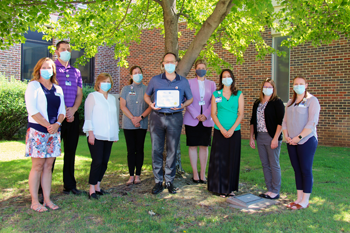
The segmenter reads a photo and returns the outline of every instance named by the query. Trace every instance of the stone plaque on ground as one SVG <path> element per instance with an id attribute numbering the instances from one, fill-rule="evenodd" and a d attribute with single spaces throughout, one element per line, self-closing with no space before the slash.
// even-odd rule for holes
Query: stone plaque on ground
<path id="1" fill-rule="evenodd" d="M 250 193 L 246 194 L 244 194 L 239 196 L 235 196 L 233 197 L 227 198 L 227 202 L 229 202 L 230 203 L 232 207 L 242 209 L 249 209 L 256 210 L 267 207 L 268 206 L 276 204 L 276 201 L 274 200 L 262 198 L 257 196 Z"/>

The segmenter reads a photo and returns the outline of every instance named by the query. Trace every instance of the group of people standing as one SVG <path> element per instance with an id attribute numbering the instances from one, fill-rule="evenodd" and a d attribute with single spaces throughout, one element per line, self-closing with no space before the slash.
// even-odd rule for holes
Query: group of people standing
<path id="1" fill-rule="evenodd" d="M 143 73 L 141 66 L 133 66 L 130 70 L 130 84 L 123 88 L 120 97 L 120 107 L 123 113 L 122 124 L 127 146 L 127 159 L 130 177 L 125 185 L 139 184 L 144 157 L 144 145 L 146 133 L 149 125 L 152 144 L 152 166 L 155 180 L 155 184 L 151 192 L 158 195 L 166 187 L 171 194 L 175 194 L 177 190 L 173 183 L 176 171 L 176 152 L 179 144 L 183 123 L 185 127 L 190 160 L 193 171 L 192 182 L 207 184 L 208 190 L 223 197 L 234 196 L 234 191 L 238 191 L 241 153 L 241 122 L 244 116 L 244 95 L 236 86 L 236 78 L 231 70 L 226 69 L 221 72 L 217 89 L 215 82 L 206 79 L 207 63 L 201 59 L 195 62 L 196 78 L 188 80 L 175 72 L 178 60 L 176 55 L 170 52 L 164 55 L 162 61 L 164 72 L 152 78 L 147 87 L 142 83 Z M 79 132 L 79 116 L 77 110 L 82 100 L 82 84 L 80 72 L 69 65 L 70 47 L 68 42 L 62 41 L 56 45 L 57 62 L 53 62 L 50 58 L 41 58 L 34 69 L 33 78 L 29 84 L 25 96 L 28 113 L 28 129 L 26 137 L 26 156 L 32 157 L 32 167 L 29 178 L 29 183 L 33 210 L 40 212 L 60 208 L 50 200 L 51 179 L 55 158 L 61 154 L 61 138 L 64 142 L 64 162 L 63 177 L 65 193 L 79 194 L 74 177 L 74 161 Z M 263 80 L 258 98 L 254 103 L 251 121 L 251 131 L 250 147 L 255 148 L 254 134 L 257 141 L 258 152 L 262 163 L 267 192 L 260 195 L 265 198 L 275 199 L 279 198 L 281 182 L 281 172 L 279 162 L 279 157 L 282 141 L 282 130 L 287 142 L 288 151 L 295 172 L 298 198 L 287 206 L 293 209 L 307 208 L 312 186 L 312 163 L 317 145 L 316 129 L 320 108 L 317 98 L 308 93 L 306 79 L 298 75 L 293 81 L 294 95 L 285 108 L 283 102 L 278 98 L 275 83 L 270 79 Z M 89 180 L 90 187 L 89 198 L 96 199 L 108 192 L 100 188 L 102 179 L 106 171 L 113 143 L 119 140 L 119 128 L 115 97 L 109 93 L 113 86 L 112 76 L 102 72 L 95 80 L 94 92 L 89 94 L 85 102 L 85 119 L 83 130 L 86 135 L 92 159 Z M 176 107 L 166 108 L 157 106 L 154 97 L 157 90 L 179 90 L 180 104 Z M 40 183 L 43 191 L 43 205 L 39 203 L 38 194 Z M 206 173 L 209 146 L 211 146 L 210 158 L 207 179 Z M 164 145 L 166 145 L 166 154 L 165 165 L 163 169 L 163 155 Z M 198 156 L 200 161 L 200 172 L 197 167 Z M 186 107 L 186 113 L 181 114 Z"/>

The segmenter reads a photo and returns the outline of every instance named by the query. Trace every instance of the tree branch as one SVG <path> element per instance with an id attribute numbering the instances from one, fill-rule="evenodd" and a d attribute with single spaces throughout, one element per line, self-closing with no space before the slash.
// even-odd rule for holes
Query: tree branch
<path id="1" fill-rule="evenodd" d="M 181 15 L 183 11 L 185 2 L 187 1 L 185 0 L 183 0 L 183 1 L 180 12 L 178 14 L 178 18 L 179 16 L 180 15 Z"/>
<path id="2" fill-rule="evenodd" d="M 92 4 L 98 2 L 96 1 L 75 1 L 65 2 L 57 1 L 56 3 L 59 5 L 63 5 L 76 4 L 80 4 L 78 3 L 85 4 Z M 29 1 L 32 3 L 24 4 L 13 4 L 12 6 L 24 7 L 31 6 L 43 5 L 47 5 L 47 2 L 37 1 Z M 108 1 L 110 0 L 101 0 L 103 2 Z"/>
<path id="3" fill-rule="evenodd" d="M 152 0 L 157 3 L 161 6 L 162 6 L 162 1 L 160 0 Z"/>
<path id="4" fill-rule="evenodd" d="M 144 24 L 148 16 L 149 12 L 149 8 L 150 0 L 148 0 L 147 8 L 146 13 L 146 15 L 142 23 L 140 24 L 143 25 Z"/>

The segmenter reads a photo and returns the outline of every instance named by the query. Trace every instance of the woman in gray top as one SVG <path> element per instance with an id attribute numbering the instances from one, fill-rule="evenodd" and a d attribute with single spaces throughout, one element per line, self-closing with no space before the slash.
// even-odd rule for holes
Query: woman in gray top
<path id="1" fill-rule="evenodd" d="M 140 176 L 144 158 L 144 143 L 148 125 L 148 116 L 152 109 L 145 102 L 143 98 L 147 86 L 143 85 L 142 82 L 143 76 L 141 67 L 137 66 L 133 66 L 130 70 L 131 79 L 130 80 L 130 85 L 126 86 L 122 89 L 120 100 L 120 107 L 123 112 L 122 121 L 122 126 L 125 136 L 128 154 L 127 157 L 130 177 L 126 184 L 126 185 L 137 184 L 141 183 Z M 135 167 L 136 169 L 136 175 L 134 178 Z"/>
<path id="2" fill-rule="evenodd" d="M 283 133 L 286 139 L 288 152 L 295 174 L 297 193 L 297 200 L 287 205 L 288 208 L 295 209 L 303 209 L 309 207 L 309 200 L 312 189 L 313 182 L 312 169 L 313 160 L 316 150 L 318 142 L 317 139 L 316 126 L 318 122 L 320 110 L 320 105 L 317 98 L 306 91 L 308 85 L 305 78 L 301 76 L 296 76 L 293 81 L 293 87 L 294 93 L 292 99 L 288 101 L 282 126 Z"/>

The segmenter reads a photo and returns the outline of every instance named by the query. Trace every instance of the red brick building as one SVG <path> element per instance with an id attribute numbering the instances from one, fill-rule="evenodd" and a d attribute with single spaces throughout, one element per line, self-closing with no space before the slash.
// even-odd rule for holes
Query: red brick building
<path id="1" fill-rule="evenodd" d="M 350 43 L 347 39 L 343 38 L 329 45 L 316 48 L 308 44 L 289 49 L 279 47 L 283 38 L 276 35 L 272 35 L 270 30 L 266 30 L 263 35 L 267 43 L 276 48 L 283 49 L 287 52 L 287 57 L 279 58 L 273 55 L 267 56 L 264 61 L 256 61 L 254 47 L 250 46 L 244 55 L 245 63 L 241 65 L 236 65 L 236 59 L 232 54 L 217 45 L 216 50 L 220 57 L 233 65 L 237 86 L 243 93 L 245 97 L 245 115 L 242 125 L 242 138 L 249 138 L 249 121 L 254 100 L 258 97 L 260 84 L 266 77 L 271 77 L 276 81 L 279 96 L 286 102 L 292 92 L 292 79 L 297 75 L 303 75 L 308 79 L 309 85 L 308 91 L 319 99 L 321 106 L 321 113 L 318 128 L 319 143 L 324 145 L 343 146 L 350 147 L 350 49 Z M 130 66 L 137 65 L 142 67 L 144 74 L 144 83 L 147 84 L 151 77 L 160 73 L 160 64 L 164 49 L 164 39 L 159 30 L 143 30 L 140 44 L 133 43 L 130 48 L 130 55 L 127 59 Z M 117 93 L 127 84 L 130 77 L 128 69 L 118 67 L 117 62 L 114 58 L 114 48 L 100 47 L 97 56 L 85 67 L 81 67 L 85 83 L 93 83 L 94 78 L 101 72 L 109 72 L 114 79 L 115 85 L 112 92 Z M 8 76 L 13 76 L 17 79 L 25 79 L 23 74 L 27 60 L 30 59 L 29 64 L 35 64 L 38 59 L 31 59 L 26 50 L 31 50 L 30 43 L 42 43 L 31 38 L 25 44 L 13 46 L 8 51 L 0 51 L 0 72 Z M 187 29 L 185 24 L 180 24 L 179 29 L 182 35 L 179 41 L 179 49 L 186 49 L 194 36 L 193 32 Z M 218 83 L 218 74 L 214 73 L 208 78 Z M 194 70 L 192 69 L 187 78 L 194 78 Z M 33 46 L 32 55 L 39 50 Z M 79 54 L 78 50 L 76 55 L 72 54 L 73 61 Z M 55 44 L 56 40 L 49 43 Z M 42 44 L 44 48 L 48 44 Z"/>

